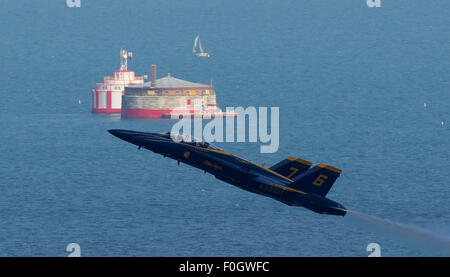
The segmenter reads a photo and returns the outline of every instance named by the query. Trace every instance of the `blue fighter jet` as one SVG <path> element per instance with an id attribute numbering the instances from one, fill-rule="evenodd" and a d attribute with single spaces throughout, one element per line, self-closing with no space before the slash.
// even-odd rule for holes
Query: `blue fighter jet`
<path id="1" fill-rule="evenodd" d="M 123 140 L 154 152 L 181 162 L 200 169 L 213 175 L 218 179 L 236 186 L 242 189 L 274 199 L 291 206 L 300 206 L 321 214 L 327 214 L 344 216 L 347 210 L 340 204 L 325 197 L 342 171 L 329 165 L 319 164 L 311 168 L 312 163 L 301 159 L 290 157 L 268 168 L 261 166 L 220 149 L 206 142 L 197 141 L 173 134 L 168 133 L 162 134 L 141 132 L 125 130 L 108 130 L 111 134 Z"/>

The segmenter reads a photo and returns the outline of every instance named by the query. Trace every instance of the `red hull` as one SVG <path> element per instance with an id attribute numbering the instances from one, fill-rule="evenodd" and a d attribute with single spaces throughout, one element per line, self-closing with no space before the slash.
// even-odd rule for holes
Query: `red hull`
<path id="1" fill-rule="evenodd" d="M 110 114 L 117 113 L 121 113 L 121 109 L 105 108 L 92 108 L 92 113 Z"/>

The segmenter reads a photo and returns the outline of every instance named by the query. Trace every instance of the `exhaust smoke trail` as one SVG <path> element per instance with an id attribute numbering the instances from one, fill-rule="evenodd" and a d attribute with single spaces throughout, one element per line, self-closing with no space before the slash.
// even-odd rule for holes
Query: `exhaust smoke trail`
<path id="1" fill-rule="evenodd" d="M 344 218 L 351 223 L 356 224 L 364 228 L 366 228 L 370 231 L 385 238 L 400 242 L 408 246 L 412 247 L 419 252 L 427 256 L 450 256 L 450 235 L 448 232 L 445 234 L 441 234 L 416 226 L 403 224 L 380 218 L 349 210 L 347 210 L 347 214 Z"/>

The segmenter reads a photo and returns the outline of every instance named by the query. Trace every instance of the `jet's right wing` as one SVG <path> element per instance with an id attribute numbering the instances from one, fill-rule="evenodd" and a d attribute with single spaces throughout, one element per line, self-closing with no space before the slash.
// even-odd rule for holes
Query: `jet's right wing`
<path id="1" fill-rule="evenodd" d="M 307 161 L 297 158 L 291 157 L 289 157 L 285 159 L 276 164 L 269 168 L 269 169 L 278 173 L 288 178 L 292 179 L 308 170 L 312 164 L 311 162 Z"/>

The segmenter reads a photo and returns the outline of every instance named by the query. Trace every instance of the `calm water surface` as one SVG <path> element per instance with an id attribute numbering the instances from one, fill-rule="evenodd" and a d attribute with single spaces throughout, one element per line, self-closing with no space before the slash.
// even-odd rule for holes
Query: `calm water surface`
<path id="1" fill-rule="evenodd" d="M 317 163 L 326 163 L 342 169 L 343 173 L 330 192 L 329 197 L 356 211 L 428 229 L 448 236 L 450 223 L 449 209 L 450 150 L 450 1 L 382 1 L 382 8 L 372 10 L 362 1 L 193 1 L 82 1 L 82 8 L 70 9 L 61 1 L 24 1 L 3 1 L 0 13 L 1 92 L 0 109 L 0 256 L 65 256 L 67 243 L 80 243 L 82 256 L 367 256 L 366 245 L 372 242 L 380 243 L 383 256 L 433 255 L 351 224 L 339 217 L 323 216 L 301 208 L 294 208 L 231 186 L 186 165 L 176 166 L 177 162 L 127 144 L 106 133 L 109 128 L 122 128 L 155 132 L 167 132 L 174 122 L 122 119 L 118 116 L 90 114 L 90 90 L 106 75 L 119 68 L 119 48 L 131 49 L 136 57 L 128 64 L 138 75 L 149 74 L 151 63 L 157 64 L 159 78 L 167 74 L 191 81 L 215 84 L 219 106 L 280 106 L 280 148 L 275 154 L 260 154 L 258 143 L 222 143 L 223 149 L 259 163 L 273 164 L 288 156 L 295 156 Z M 209 59 L 194 58 L 191 53 L 193 39 L 198 33 L 205 48 L 213 56 Z"/>

